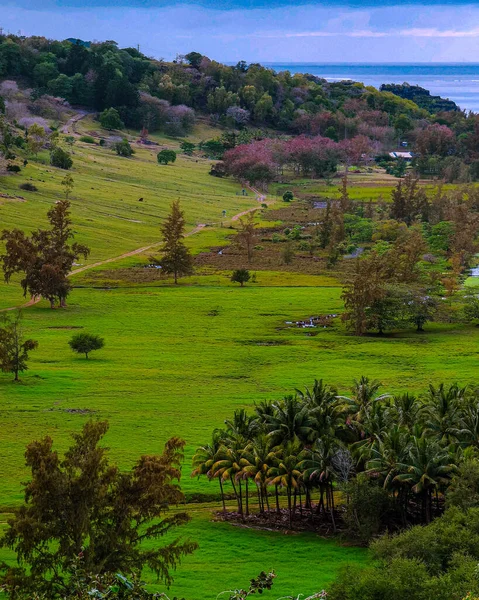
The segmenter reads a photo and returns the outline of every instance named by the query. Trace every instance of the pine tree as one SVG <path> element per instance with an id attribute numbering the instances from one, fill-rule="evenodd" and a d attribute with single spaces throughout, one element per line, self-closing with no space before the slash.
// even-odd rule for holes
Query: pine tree
<path id="1" fill-rule="evenodd" d="M 161 228 L 164 241 L 162 248 L 163 257 L 161 261 L 161 265 L 164 273 L 174 275 L 175 284 L 177 284 L 179 276 L 189 275 L 193 273 L 193 260 L 190 252 L 184 243 L 184 237 L 185 226 L 184 213 L 180 207 L 180 202 L 177 200 L 172 202 L 170 214 Z"/>

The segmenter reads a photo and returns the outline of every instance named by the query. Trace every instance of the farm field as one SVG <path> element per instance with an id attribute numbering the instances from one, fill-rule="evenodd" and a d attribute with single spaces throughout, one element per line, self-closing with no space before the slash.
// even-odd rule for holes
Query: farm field
<path id="1" fill-rule="evenodd" d="M 251 409 L 256 401 L 281 398 L 322 378 L 347 393 L 353 380 L 363 375 L 382 380 L 385 390 L 424 393 L 429 383 L 451 382 L 472 383 L 478 366 L 479 328 L 464 325 L 428 324 L 424 335 L 408 331 L 388 336 L 353 337 L 338 320 L 332 329 L 302 330 L 286 324 L 321 313 L 341 313 L 341 282 L 332 276 L 262 270 L 257 272 L 257 281 L 242 289 L 229 281 L 229 272 L 203 268 L 174 287 L 169 280 L 137 284 L 126 275 L 130 267 L 145 266 L 154 249 L 73 276 L 74 287 L 67 310 L 50 310 L 44 301 L 23 311 L 26 334 L 40 342 L 19 385 L 12 384 L 10 375 L 0 375 L 1 476 L 0 509 L 5 514 L 22 500 L 21 482 L 28 476 L 23 464 L 26 443 L 49 434 L 61 452 L 68 447 L 71 432 L 77 431 L 88 418 L 109 419 L 111 429 L 105 438 L 113 460 L 127 470 L 141 454 L 159 452 L 169 436 L 181 436 L 187 443 L 182 485 L 193 519 L 184 532 L 200 543 L 200 549 L 180 566 L 170 595 L 197 600 L 216 597 L 219 591 L 242 585 L 263 569 L 274 569 L 278 575 L 275 586 L 276 595 L 316 592 L 331 581 L 343 563 L 368 563 L 368 552 L 311 534 L 286 535 L 282 533 L 243 528 L 211 520 L 218 503 L 196 504 L 217 492 L 216 484 L 190 477 L 191 459 L 197 445 L 209 442 L 213 428 L 221 426 L 237 407 Z M 77 241 L 91 246 L 90 265 L 159 242 L 159 225 L 168 212 L 171 201 L 180 197 L 190 232 L 199 224 L 208 224 L 186 240 L 195 254 L 227 242 L 231 216 L 259 206 L 253 194 L 239 195 L 242 186 L 230 180 L 208 176 L 210 161 L 180 156 L 174 165 L 157 166 L 154 150 L 139 149 L 131 160 L 118 157 L 108 150 L 76 141 L 74 151 L 72 215 Z M 30 229 L 43 224 L 48 207 L 62 196 L 62 171 L 33 162 L 17 177 L 0 178 L 0 191 L 25 198 L 13 201 L 0 199 L 0 227 Z M 67 344 L 72 335 L 80 331 L 98 334 L 105 338 L 105 348 L 87 360 L 72 354 Z M 351 198 L 389 198 L 394 179 L 370 182 L 367 177 L 351 185 Z M 10 285 L 0 284 L 0 309 L 24 303 L 17 280 Z M 305 183 L 305 193 L 336 194 L 337 180 L 331 187 Z M 18 185 L 27 179 L 36 184 L 39 192 L 23 192 Z M 88 119 L 78 125 L 80 132 L 88 133 L 95 124 Z M 192 136 L 196 141 L 213 134 L 203 127 Z M 158 142 L 177 149 L 178 143 L 158 137 Z M 273 187 L 271 198 L 282 194 L 287 186 Z M 228 213 L 223 227 L 218 226 L 223 208 Z M 9 559 L 9 554 L 2 552 L 0 558 Z"/>

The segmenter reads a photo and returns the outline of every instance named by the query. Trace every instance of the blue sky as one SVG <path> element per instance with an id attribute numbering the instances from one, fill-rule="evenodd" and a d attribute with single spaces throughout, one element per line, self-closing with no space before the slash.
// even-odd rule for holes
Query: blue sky
<path id="1" fill-rule="evenodd" d="M 169 0 L 0 0 L 0 25 L 4 30 L 57 38 L 76 37 L 91 40 L 115 39 L 122 47 L 140 44 L 140 49 L 148 55 L 170 59 L 177 54 L 196 50 L 220 61 L 309 62 L 479 62 L 479 5 L 457 0 L 402 1 L 392 0 L 349 0 L 342 3 L 335 0 L 311 0 L 303 5 L 297 0 L 199 0 L 188 3 Z"/>

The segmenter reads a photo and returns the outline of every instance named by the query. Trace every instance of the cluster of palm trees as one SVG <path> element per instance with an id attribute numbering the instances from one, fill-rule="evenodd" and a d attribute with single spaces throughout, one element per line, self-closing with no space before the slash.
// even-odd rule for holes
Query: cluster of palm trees
<path id="1" fill-rule="evenodd" d="M 258 403 L 250 415 L 243 409 L 235 411 L 233 419 L 225 421 L 225 429 L 214 430 L 212 443 L 199 447 L 193 459 L 193 476 L 204 476 L 219 483 L 223 506 L 225 512 L 225 484 L 230 485 L 242 519 L 250 513 L 250 497 L 256 496 L 260 513 L 271 515 L 280 511 L 280 492 L 286 494 L 289 523 L 299 514 L 324 513 L 334 519 L 334 489 L 344 487 L 360 473 L 369 478 L 372 484 L 383 486 L 398 505 L 405 520 L 412 506 L 419 507 L 423 522 L 431 521 L 433 500 L 446 490 L 464 455 L 472 452 L 471 448 L 479 449 L 479 392 L 471 388 L 452 385 L 431 386 L 422 399 L 408 393 L 397 395 L 379 393 L 381 383 L 364 377 L 354 383 L 349 396 L 339 395 L 336 389 L 317 379 L 313 387 L 276 401 Z"/>

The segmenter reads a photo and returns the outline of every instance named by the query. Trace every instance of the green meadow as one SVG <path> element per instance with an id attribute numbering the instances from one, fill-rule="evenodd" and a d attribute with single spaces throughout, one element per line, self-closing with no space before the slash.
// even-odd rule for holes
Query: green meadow
<path id="1" fill-rule="evenodd" d="M 257 271 L 257 281 L 241 289 L 230 282 L 228 273 L 205 269 L 173 286 L 169 280 L 135 284 L 128 275 L 130 267 L 144 266 L 153 250 L 73 276 L 74 288 L 66 310 L 50 310 L 44 301 L 23 311 L 26 334 L 40 342 L 19 385 L 12 383 L 10 375 L 0 375 L 0 478 L 0 506 L 5 514 L 22 500 L 21 482 L 27 478 L 23 456 L 27 442 L 49 434 L 60 451 L 67 449 L 70 434 L 90 418 L 108 419 L 111 427 L 105 439 L 113 460 L 126 470 L 141 454 L 159 452 L 169 436 L 182 436 L 187 443 L 182 485 L 189 501 L 217 493 L 216 484 L 190 477 L 192 455 L 198 445 L 209 441 L 213 428 L 220 427 L 236 408 L 252 408 L 254 402 L 288 395 L 322 377 L 346 393 L 353 379 L 365 375 L 382 380 L 386 390 L 424 392 L 428 384 L 446 381 L 472 382 L 478 367 L 479 328 L 440 324 L 429 325 L 425 334 L 409 332 L 388 336 L 352 337 L 339 322 L 332 329 L 303 330 L 286 323 L 321 313 L 341 313 L 341 284 L 332 277 L 279 272 Z M 252 192 L 242 197 L 238 183 L 209 176 L 209 160 L 180 156 L 174 165 L 158 166 L 154 149 L 138 149 L 132 159 L 119 158 L 109 150 L 76 141 L 74 148 L 72 214 L 77 241 L 91 246 L 90 265 L 159 242 L 159 226 L 173 200 L 180 197 L 190 231 L 200 224 L 209 225 L 187 239 L 195 253 L 223 244 L 231 231 L 227 227 L 233 215 L 258 206 Z M 276 597 L 285 594 L 312 593 L 326 587 L 343 563 L 368 561 L 367 552 L 310 534 L 295 535 L 237 527 L 213 520 L 212 512 L 218 504 L 188 503 L 193 519 L 184 532 L 200 543 L 200 549 L 179 568 L 171 595 L 197 600 L 216 597 L 218 592 L 247 584 L 248 579 L 264 569 L 276 570 Z M 31 162 L 20 175 L 0 178 L 0 191 L 23 199 L 0 199 L 0 227 L 31 229 L 45 223 L 47 208 L 62 195 L 60 182 L 65 173 L 39 162 Z M 87 360 L 71 353 L 67 341 L 79 330 L 104 336 L 106 347 Z M 0 284 L 0 308 L 18 305 L 23 302 L 18 283 Z M 38 186 L 39 192 L 23 192 L 18 186 L 28 180 Z M 220 227 L 222 209 L 227 211 L 224 227 Z M 159 139 L 174 148 L 179 143 Z M 198 130 L 196 140 L 208 132 Z M 94 124 L 81 123 L 85 131 Z"/>

